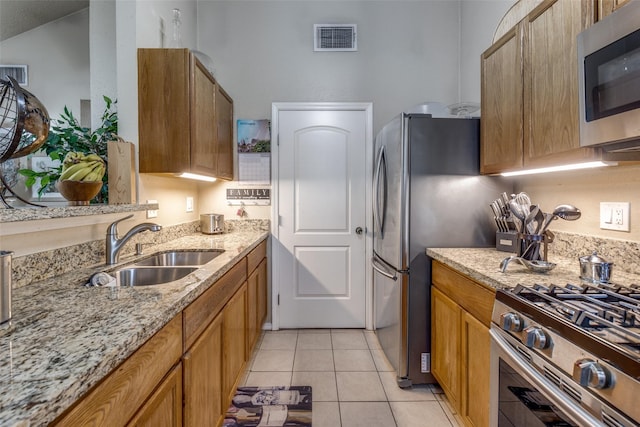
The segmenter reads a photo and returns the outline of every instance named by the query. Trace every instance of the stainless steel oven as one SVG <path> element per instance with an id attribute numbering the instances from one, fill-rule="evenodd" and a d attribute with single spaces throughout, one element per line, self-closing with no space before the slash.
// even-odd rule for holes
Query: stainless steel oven
<path id="1" fill-rule="evenodd" d="M 640 425 L 640 406 L 637 399 L 640 394 L 640 353 L 639 315 L 640 287 L 631 288 L 581 283 L 580 285 L 552 286 L 532 285 L 497 291 L 492 317 L 491 335 L 491 427 L 578 426 L 628 427 Z"/>
<path id="2" fill-rule="evenodd" d="M 582 146 L 603 145 L 606 150 L 613 152 L 636 151 L 640 150 L 640 0 L 632 0 L 630 3 L 580 33 L 578 37 L 578 55 L 580 114 L 580 140 Z"/>

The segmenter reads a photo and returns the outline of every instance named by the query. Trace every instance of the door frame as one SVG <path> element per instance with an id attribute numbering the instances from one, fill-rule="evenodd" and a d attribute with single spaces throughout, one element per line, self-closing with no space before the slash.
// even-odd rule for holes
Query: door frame
<path id="1" fill-rule="evenodd" d="M 272 106 L 271 125 L 272 130 L 271 159 L 271 172 L 272 192 L 271 196 L 272 210 L 271 231 L 272 235 L 271 244 L 272 265 L 271 272 L 271 324 L 272 330 L 279 330 L 279 311 L 278 298 L 280 287 L 277 278 L 280 272 L 279 235 L 279 124 L 278 118 L 281 111 L 364 111 L 366 116 L 365 143 L 365 234 L 365 327 L 369 330 L 373 330 L 373 272 L 371 264 L 371 258 L 373 239 L 373 212 L 372 208 L 373 152 L 374 147 L 373 130 L 373 102 L 273 102 Z"/>

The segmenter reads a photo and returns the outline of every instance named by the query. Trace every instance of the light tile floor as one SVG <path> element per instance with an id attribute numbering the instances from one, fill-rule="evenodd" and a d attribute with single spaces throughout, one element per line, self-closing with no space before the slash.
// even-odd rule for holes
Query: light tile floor
<path id="1" fill-rule="evenodd" d="M 308 330 L 295 330 L 267 331 L 262 335 L 248 364 L 244 386 L 310 385 L 313 389 L 313 427 L 457 427 L 461 425 L 438 385 L 415 386 L 409 389 L 401 389 L 397 386 L 393 369 L 385 357 L 374 331 L 344 329 Z"/>

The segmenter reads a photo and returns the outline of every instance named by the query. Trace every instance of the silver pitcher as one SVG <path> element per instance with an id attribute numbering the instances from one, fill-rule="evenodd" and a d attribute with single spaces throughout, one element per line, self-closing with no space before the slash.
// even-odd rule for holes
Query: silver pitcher
<path id="1" fill-rule="evenodd" d="M 11 309 L 12 275 L 11 261 L 13 252 L 9 251 L 0 251 L 0 326 L 5 326 L 9 325 L 12 316 Z"/>

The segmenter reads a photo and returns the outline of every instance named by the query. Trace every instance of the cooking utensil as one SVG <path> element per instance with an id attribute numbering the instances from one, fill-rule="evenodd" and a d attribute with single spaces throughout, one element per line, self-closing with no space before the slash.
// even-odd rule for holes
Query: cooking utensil
<path id="1" fill-rule="evenodd" d="M 539 233 L 542 234 L 546 231 L 550 224 L 553 219 L 559 218 L 563 219 L 567 221 L 573 221 L 579 219 L 581 216 L 581 211 L 576 207 L 572 205 L 567 204 L 563 204 L 556 207 L 551 215 L 545 214 L 545 221 Z"/>
<path id="2" fill-rule="evenodd" d="M 523 233 L 525 232 L 524 227 L 525 218 L 526 218 L 521 206 L 515 199 L 510 199 L 508 205 L 510 210 L 516 218 L 520 220 L 520 227 L 517 227 L 517 223 L 516 224 L 516 228 L 518 228 L 519 232 Z"/>
<path id="3" fill-rule="evenodd" d="M 590 255 L 579 257 L 580 267 L 580 277 L 581 279 L 597 283 L 608 283 L 611 278 L 613 264 L 612 262 L 608 262 L 595 251 Z"/>
<path id="4" fill-rule="evenodd" d="M 507 267 L 511 261 L 516 261 L 530 270 L 536 273 L 546 273 L 550 271 L 557 266 L 555 263 L 539 260 L 530 261 L 518 256 L 515 255 L 508 257 L 501 261 L 500 266 L 501 272 L 506 272 Z"/>
<path id="5" fill-rule="evenodd" d="M 533 221 L 540 211 L 538 205 L 531 205 L 529 213 L 526 215 L 525 222 L 525 229 L 529 234 L 533 234 L 535 232 L 535 228 L 533 224 L 532 223 Z"/>
<path id="6" fill-rule="evenodd" d="M 528 213 L 530 211 L 531 201 L 531 200 L 527 193 L 523 192 L 518 193 L 515 198 L 518 203 L 519 203 L 523 210 L 523 211 Z"/>

